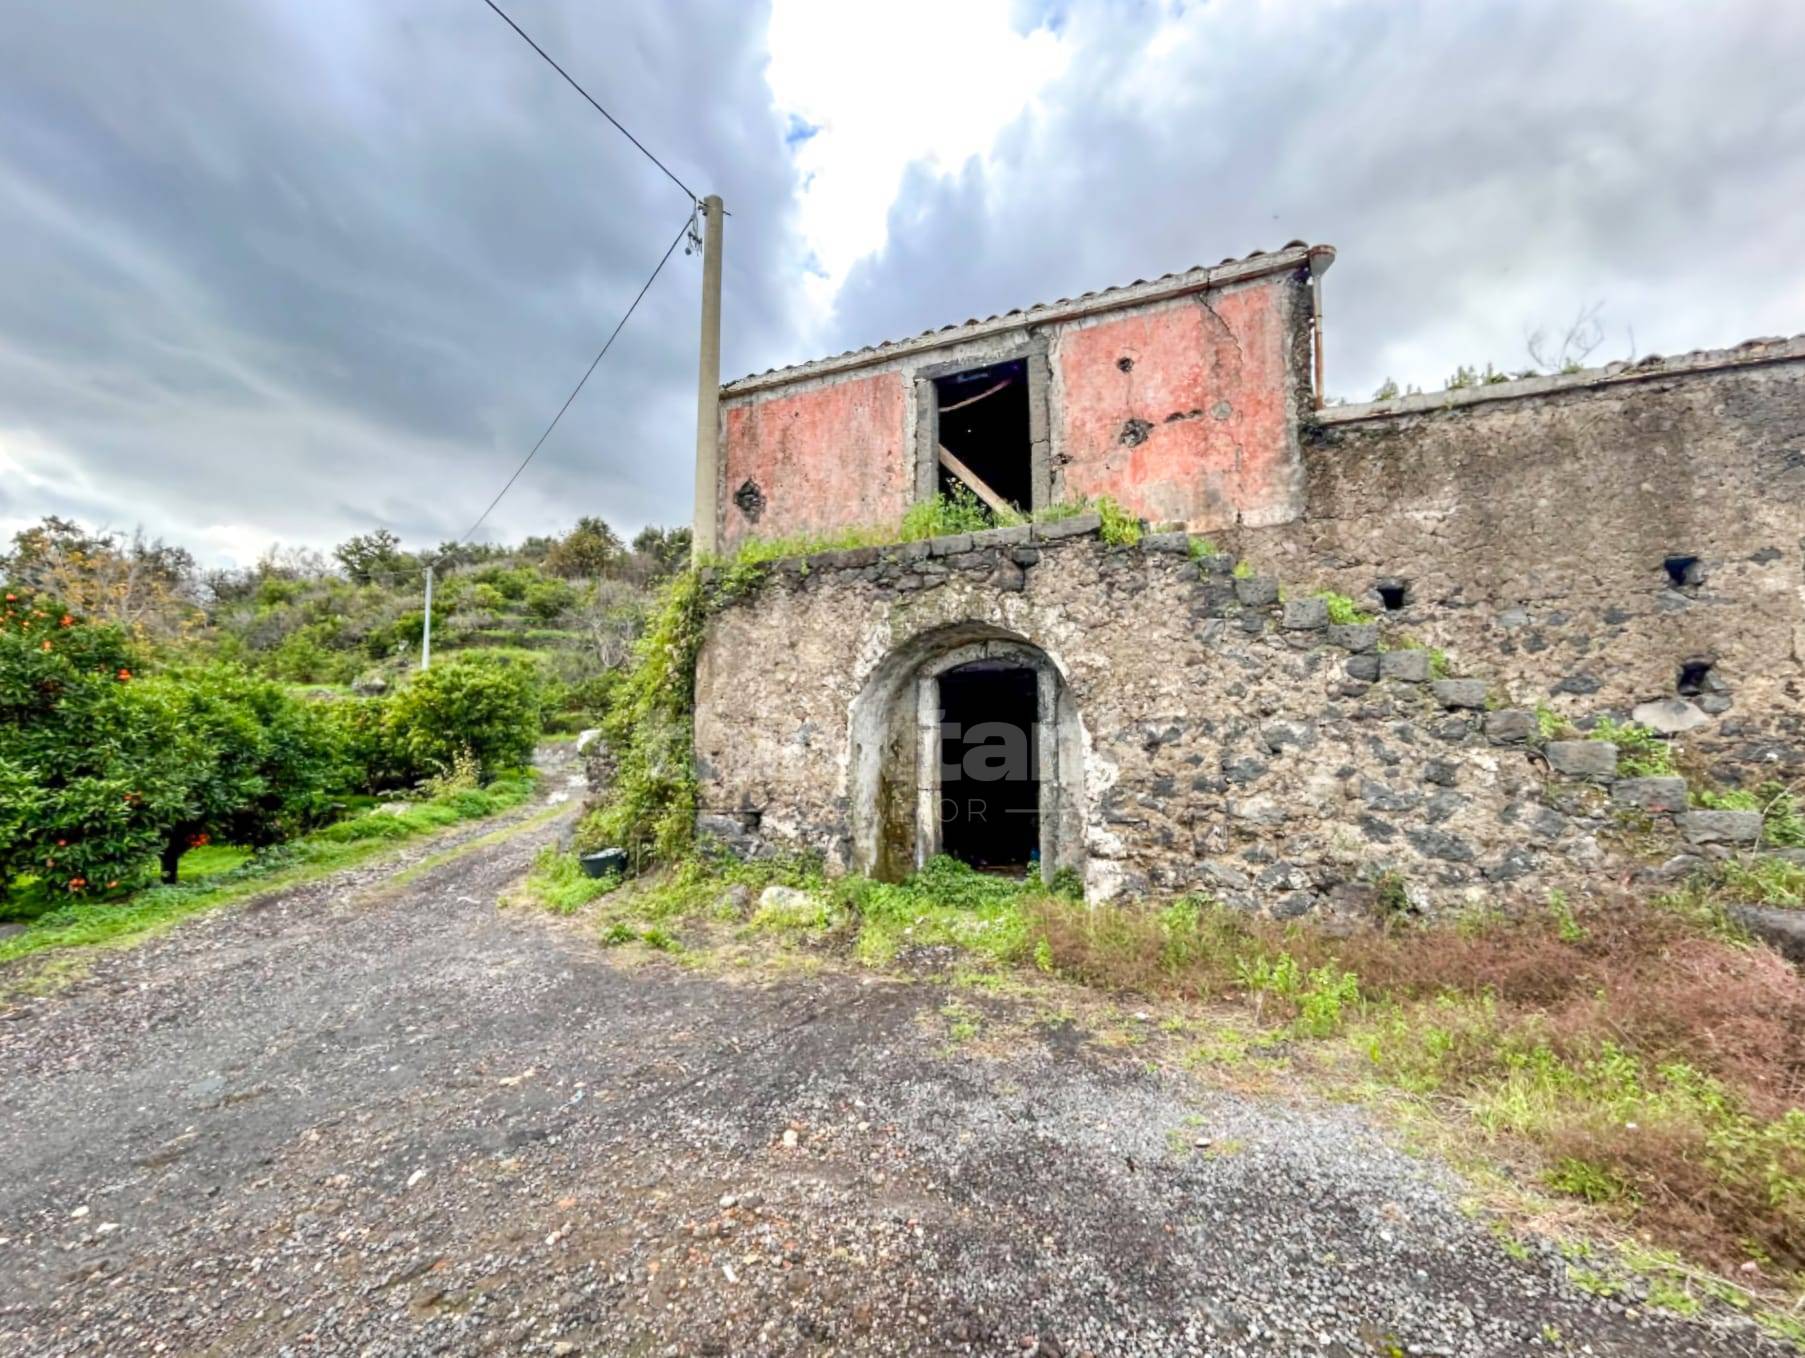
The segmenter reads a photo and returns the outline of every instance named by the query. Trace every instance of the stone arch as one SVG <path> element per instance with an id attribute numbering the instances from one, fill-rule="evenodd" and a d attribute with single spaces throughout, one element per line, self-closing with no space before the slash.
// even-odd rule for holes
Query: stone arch
<path id="1" fill-rule="evenodd" d="M 1003 661 L 1034 673 L 1037 695 L 1040 864 L 1046 877 L 1061 869 L 1085 872 L 1084 732 L 1067 677 L 1054 658 L 1024 635 L 988 623 L 965 621 L 934 628 L 897 645 L 873 668 L 851 706 L 849 723 L 852 869 L 885 880 L 899 880 L 940 850 L 939 678 L 949 671 L 984 661 Z"/>

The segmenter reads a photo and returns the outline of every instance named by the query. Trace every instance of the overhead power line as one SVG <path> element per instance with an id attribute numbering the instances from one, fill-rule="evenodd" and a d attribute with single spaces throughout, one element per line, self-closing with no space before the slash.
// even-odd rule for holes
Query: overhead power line
<path id="1" fill-rule="evenodd" d="M 693 204 L 699 200 L 698 196 L 584 88 L 504 11 L 492 0 L 484 1 L 505 22 L 576 91 L 690 198 Z"/>
<path id="2" fill-rule="evenodd" d="M 660 260 L 580 379 L 523 460 L 484 511 L 465 533 L 455 540 L 455 544 L 468 543 L 527 467 L 565 414 L 612 345 L 681 241 L 692 231 L 693 215 L 687 215 Z"/>

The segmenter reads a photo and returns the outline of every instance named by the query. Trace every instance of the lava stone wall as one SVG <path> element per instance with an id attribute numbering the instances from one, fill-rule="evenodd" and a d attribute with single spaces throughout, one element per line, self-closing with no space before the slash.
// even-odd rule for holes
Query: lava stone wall
<path id="1" fill-rule="evenodd" d="M 1523 698 L 1571 714 L 1637 714 L 1687 731 L 1686 742 L 1727 779 L 1805 774 L 1805 340 L 1755 342 L 1730 351 L 1327 411 L 1304 429 L 1305 508 L 1294 522 L 1230 535 L 1237 548 L 1260 568 L 1315 588 L 1330 587 L 1383 612 L 1377 581 L 1404 583 L 1404 604 L 1386 623 L 1497 677 Z"/>
<path id="2" fill-rule="evenodd" d="M 747 594 L 714 598 L 697 677 L 696 754 L 702 805 L 698 828 L 749 854 L 804 848 L 843 868 L 852 860 L 851 715 L 856 699 L 887 655 L 975 624 L 1040 648 L 1058 668 L 1082 723 L 1081 785 L 1072 787 L 1082 821 L 1084 877 L 1093 898 L 1206 890 L 1234 904 L 1283 916 L 1313 911 L 1362 915 L 1403 899 L 1426 911 L 1573 882 L 1612 860 L 1625 806 L 1693 844 L 1682 859 L 1752 833 L 1749 824 L 1684 826 L 1685 789 L 1615 779 L 1615 749 L 1595 740 L 1541 747 L 1533 713 L 1517 705 L 1512 688 L 1481 673 L 1443 679 L 1426 649 L 1381 650 L 1379 625 L 1331 625 L 1324 600 L 1299 593 L 1282 599 L 1276 579 L 1232 574 L 1230 559 L 1194 560 L 1184 533 L 1150 534 L 1137 549 L 1104 546 L 1091 519 L 786 561 Z"/>

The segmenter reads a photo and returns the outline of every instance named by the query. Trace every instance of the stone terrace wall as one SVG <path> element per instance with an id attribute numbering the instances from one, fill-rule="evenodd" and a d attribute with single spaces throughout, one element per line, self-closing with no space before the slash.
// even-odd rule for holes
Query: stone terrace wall
<path id="1" fill-rule="evenodd" d="M 1672 700 L 1685 661 L 1712 662 L 1704 690 L 1671 715 L 1701 725 L 1687 740 L 1727 779 L 1805 774 L 1805 339 L 1754 342 L 1735 350 L 1323 412 L 1305 432 L 1306 511 L 1295 523 L 1238 533 L 1234 545 L 1258 565 L 1313 588 L 1331 587 L 1377 609 L 1376 580 L 1408 580 L 1408 602 L 1387 621 L 1486 670 L 1523 697 L 1574 714 L 1609 711 L 1624 715 L 1651 701 Z M 1674 581 L 1663 563 L 1686 556 L 1699 562 Z"/>
<path id="2" fill-rule="evenodd" d="M 1697 855 L 1757 834 L 1760 817 L 1684 812 L 1684 785 L 1615 778 L 1615 749 L 1598 741 L 1540 747 L 1533 715 L 1489 677 L 1435 680 L 1427 650 L 1381 651 L 1378 625 L 1330 626 L 1321 598 L 1281 596 L 1275 579 L 1233 576 L 1229 558 L 1192 559 L 1184 533 L 1152 534 L 1133 550 L 1103 546 L 1092 518 L 786 561 L 744 596 L 715 598 L 697 673 L 696 750 L 702 801 L 699 828 L 750 854 L 801 847 L 843 868 L 851 855 L 850 707 L 883 658 L 922 637 L 968 623 L 1000 630 L 1046 651 L 1075 699 L 1084 739 L 1082 807 L 1086 885 L 1094 898 L 1207 890 L 1235 904 L 1286 916 L 1313 910 L 1358 914 L 1375 910 L 1385 884 L 1423 910 L 1545 891 L 1615 864 L 1625 807 L 1648 845 L 1681 830 Z M 1527 685 L 1543 693 L 1566 673 L 1564 655 Z"/>

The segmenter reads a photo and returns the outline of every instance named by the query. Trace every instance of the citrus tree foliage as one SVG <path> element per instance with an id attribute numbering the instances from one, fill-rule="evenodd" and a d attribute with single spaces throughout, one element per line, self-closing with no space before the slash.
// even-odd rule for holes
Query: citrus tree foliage
<path id="1" fill-rule="evenodd" d="M 437 665 L 415 677 L 388 701 L 382 725 L 389 757 L 418 778 L 450 769 L 460 753 L 467 751 L 479 762 L 484 777 L 528 764 L 541 731 L 542 707 L 539 676 L 531 664 L 513 655 L 471 653 Z"/>
<path id="2" fill-rule="evenodd" d="M 184 767 L 193 752 L 173 713 L 155 693 L 145 693 L 136 678 L 137 657 L 118 626 L 85 624 L 58 606 L 8 593 L 0 613 L 0 803 L 0 886 L 29 874 L 73 894 L 104 891 L 137 876 L 160 845 L 162 828 L 181 806 Z"/>
<path id="3" fill-rule="evenodd" d="M 182 853 L 209 837 L 257 847 L 275 842 L 317 818 L 342 774 L 336 738 L 320 714 L 288 696 L 280 685 L 221 663 L 144 678 L 136 654 L 119 627 L 88 622 L 45 600 L 28 601 L 12 596 L 0 614 L 0 815 L 0 879 L 9 884 L 26 874 L 76 896 L 132 885 L 155 859 L 171 881 Z"/>
<path id="4" fill-rule="evenodd" d="M 327 811 L 329 790 L 343 782 L 340 757 L 333 727 L 316 708 L 293 699 L 279 683 L 253 676 L 233 664 L 216 664 L 169 672 L 144 681 L 140 689 L 173 716 L 186 756 L 179 778 L 180 795 L 161 829 L 159 858 L 164 881 L 176 881 L 179 859 L 188 849 L 213 840 L 259 848 L 279 842 L 317 823 Z"/>

